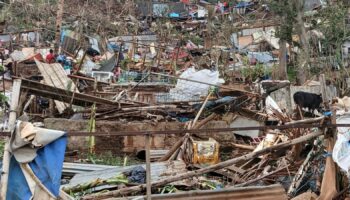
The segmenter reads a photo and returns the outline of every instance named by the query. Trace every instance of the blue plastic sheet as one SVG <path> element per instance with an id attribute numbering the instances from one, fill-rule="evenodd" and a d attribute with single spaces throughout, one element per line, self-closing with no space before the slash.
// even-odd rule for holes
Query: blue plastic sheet
<path id="1" fill-rule="evenodd" d="M 68 137 L 64 136 L 38 150 L 37 153 L 37 157 L 29 164 L 34 173 L 50 192 L 57 197 L 59 195 L 59 191 L 61 179 L 65 150 L 66 148 L 67 138 Z M 17 162 L 13 156 L 12 157 L 10 163 L 9 180 L 8 185 L 7 196 L 6 200 L 29 200 L 32 195 L 26 180 L 18 162 Z"/>
<path id="2" fill-rule="evenodd" d="M 250 2 L 240 2 L 234 7 L 237 8 L 242 8 L 249 7 L 254 5 L 254 3 Z"/>
<path id="3" fill-rule="evenodd" d="M 271 53 L 267 52 L 248 52 L 248 55 L 247 55 L 249 59 L 253 58 L 257 59 L 259 63 L 268 63 L 274 61 L 274 58 L 273 58 Z"/>
<path id="4" fill-rule="evenodd" d="M 180 14 L 176 13 L 170 13 L 169 16 L 171 18 L 179 18 L 180 16 Z"/>

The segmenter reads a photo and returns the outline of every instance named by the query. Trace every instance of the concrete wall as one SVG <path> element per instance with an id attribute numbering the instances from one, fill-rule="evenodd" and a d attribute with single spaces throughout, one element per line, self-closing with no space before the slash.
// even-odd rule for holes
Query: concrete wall
<path id="1" fill-rule="evenodd" d="M 238 116 L 230 125 L 231 128 L 238 127 L 242 127 L 259 126 L 263 126 L 264 124 L 264 123 L 254 120 L 244 117 Z M 233 133 L 239 134 L 237 135 L 247 136 L 255 138 L 260 136 L 261 132 L 260 130 L 250 130 L 246 131 L 236 131 Z"/>
<path id="2" fill-rule="evenodd" d="M 184 129 L 185 123 L 175 122 L 161 122 L 157 123 L 149 122 L 131 122 L 127 123 L 108 121 L 96 121 L 96 132 L 135 131 L 147 130 L 151 131 L 160 130 L 173 130 Z M 120 153 L 132 153 L 144 149 L 145 145 L 144 136 L 128 136 L 124 137 L 108 136 L 101 137 L 96 137 L 96 151 L 101 152 L 110 151 L 117 154 Z M 53 118 L 44 119 L 45 128 L 67 131 L 86 131 L 88 124 L 87 120 L 73 120 Z M 158 135 L 156 136 L 152 136 L 151 145 L 151 149 L 170 149 L 181 136 L 179 135 Z M 68 150 L 79 150 L 86 151 L 88 148 L 88 137 L 69 137 Z M 229 132 L 225 132 L 221 133 L 217 133 L 212 137 L 220 143 L 230 142 L 234 140 L 234 135 Z M 202 128 L 225 128 L 230 127 L 226 121 L 212 121 Z"/>
<path id="3" fill-rule="evenodd" d="M 321 86 L 319 85 L 314 85 L 312 86 L 292 86 L 283 88 L 278 90 L 271 93 L 271 96 L 276 102 L 280 107 L 282 109 L 286 109 L 288 113 L 292 113 L 294 108 L 296 107 L 293 99 L 293 95 L 297 92 L 300 91 L 313 93 L 317 94 L 321 94 Z M 337 96 L 337 92 L 334 86 L 327 86 L 326 91 L 327 89 L 327 99 L 331 100 L 333 97 Z"/>

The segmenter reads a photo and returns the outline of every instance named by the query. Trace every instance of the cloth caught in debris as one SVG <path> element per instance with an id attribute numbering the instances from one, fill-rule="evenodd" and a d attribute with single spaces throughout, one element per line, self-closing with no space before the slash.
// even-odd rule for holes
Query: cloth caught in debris
<path id="1" fill-rule="evenodd" d="M 7 194 L 7 200 L 27 200 L 32 198 L 35 199 L 46 199 L 50 200 L 55 198 L 48 198 L 52 196 L 58 197 L 62 172 L 63 163 L 67 140 L 67 136 L 62 136 L 57 139 L 51 142 L 44 147 L 38 150 L 35 159 L 28 164 L 21 164 L 17 161 L 15 157 L 12 157 L 10 163 L 9 179 Z M 30 177 L 25 169 L 22 172 L 23 166 L 29 166 L 29 170 L 32 171 L 37 178 L 46 189 L 44 190 L 38 186 L 39 184 Z M 46 135 L 50 135 L 50 132 L 46 132 Z M 39 194 L 41 198 L 36 198 Z M 47 190 L 48 192 L 44 191 Z"/>
<path id="2" fill-rule="evenodd" d="M 140 166 L 136 166 L 138 167 L 134 167 L 129 173 L 128 175 L 127 173 L 128 179 L 128 181 L 132 183 L 141 183 L 139 184 L 145 183 L 146 176 L 146 172 L 144 168 Z"/>
<path id="3" fill-rule="evenodd" d="M 19 163 L 28 163 L 34 160 L 37 155 L 37 150 L 42 147 L 48 144 L 65 135 L 65 132 L 35 127 L 31 123 L 18 121 L 16 125 L 15 131 L 12 135 L 10 141 L 10 151 L 14 156 Z"/>

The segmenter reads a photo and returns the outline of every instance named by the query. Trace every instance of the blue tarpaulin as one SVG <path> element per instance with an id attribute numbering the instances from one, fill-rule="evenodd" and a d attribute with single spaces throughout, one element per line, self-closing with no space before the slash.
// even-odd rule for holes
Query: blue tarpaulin
<path id="1" fill-rule="evenodd" d="M 274 61 L 274 58 L 273 58 L 271 53 L 267 52 L 248 52 L 248 57 L 249 59 L 254 58 L 260 63 L 268 63 Z"/>
<path id="2" fill-rule="evenodd" d="M 249 7 L 255 4 L 251 2 L 240 2 L 235 6 L 233 7 L 238 8 L 242 8 Z"/>
<path id="3" fill-rule="evenodd" d="M 51 193 L 57 197 L 59 195 L 59 191 L 61 179 L 63 163 L 67 140 L 67 136 L 63 136 L 42 148 L 37 151 L 37 156 L 29 165 L 33 172 L 38 177 L 41 182 Z M 7 200 L 29 200 L 32 194 L 22 171 L 19 164 L 13 156 L 12 157 L 10 163 L 9 179 L 8 180 Z"/>

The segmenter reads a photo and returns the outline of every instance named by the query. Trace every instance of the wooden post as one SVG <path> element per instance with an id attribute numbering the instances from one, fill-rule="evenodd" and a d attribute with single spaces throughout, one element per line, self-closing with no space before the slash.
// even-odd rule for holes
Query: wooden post
<path id="1" fill-rule="evenodd" d="M 321 87 L 322 98 L 324 103 L 326 103 L 327 106 L 328 104 L 328 100 L 326 84 L 325 75 L 323 74 L 322 73 L 319 77 L 319 79 Z"/>
<path id="2" fill-rule="evenodd" d="M 76 74 L 78 74 L 84 62 L 85 58 L 87 54 L 87 52 L 85 51 L 82 58 L 81 62 L 79 64 L 78 68 L 73 75 Z"/>
<path id="3" fill-rule="evenodd" d="M 158 53 L 158 55 L 157 60 L 158 58 L 157 63 L 157 70 L 159 67 L 162 56 L 162 48 L 163 50 L 162 45 L 160 45 Z"/>
<path id="4" fill-rule="evenodd" d="M 181 44 L 182 40 L 180 40 L 176 54 L 175 61 L 175 70 L 174 70 L 176 73 L 177 66 L 178 58 L 180 51 Z"/>
<path id="5" fill-rule="evenodd" d="M 13 131 L 15 127 L 16 117 L 17 113 L 16 112 L 19 100 L 21 85 L 21 79 L 16 79 L 13 81 L 13 85 L 12 94 L 10 108 L 8 131 Z M 11 158 L 9 150 L 9 138 L 6 138 L 6 142 L 4 151 L 3 162 L 3 167 L 1 181 L 1 188 L 0 199 L 6 199 L 6 197 L 8 182 L 9 169 L 10 159 Z"/>
<path id="6" fill-rule="evenodd" d="M 56 54 L 57 52 L 58 54 L 60 41 L 61 35 L 61 31 L 63 15 L 64 4 L 64 0 L 59 0 L 58 5 L 58 9 L 56 19 L 56 25 L 55 42 L 55 46 L 54 50 Z"/>
<path id="7" fill-rule="evenodd" d="M 193 128 L 197 122 L 199 118 L 199 117 L 203 111 L 205 107 L 205 106 L 208 101 L 210 97 L 212 92 L 210 91 L 202 105 L 193 122 L 191 126 L 191 128 Z"/>
<path id="8" fill-rule="evenodd" d="M 75 85 L 73 91 L 72 98 L 71 99 L 69 108 L 72 109 L 72 105 L 74 100 L 75 94 L 78 89 L 77 87 L 78 87 L 79 82 L 79 78 L 77 78 L 75 82 Z"/>
<path id="9" fill-rule="evenodd" d="M 151 173 L 150 156 L 150 137 L 152 137 L 148 134 L 147 133 L 145 142 L 146 144 L 146 179 L 147 195 L 147 200 L 151 200 Z"/>
<path id="10" fill-rule="evenodd" d="M 39 30 L 35 31 L 35 35 L 36 37 L 35 36 L 36 42 L 36 47 L 39 47 L 40 45 L 39 31 L 37 31 Z"/>

